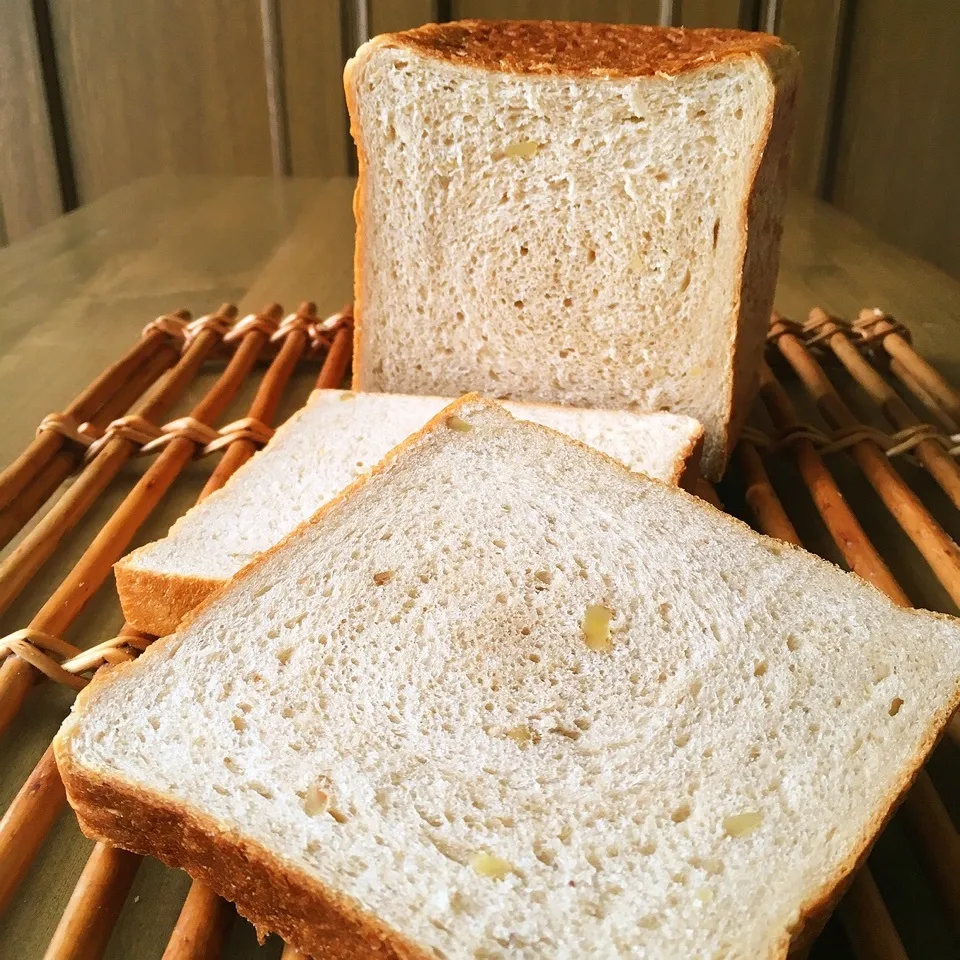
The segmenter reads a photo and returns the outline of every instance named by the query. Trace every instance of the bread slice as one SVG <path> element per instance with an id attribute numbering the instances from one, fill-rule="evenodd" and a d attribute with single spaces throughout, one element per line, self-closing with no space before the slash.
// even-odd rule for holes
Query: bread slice
<path id="1" fill-rule="evenodd" d="M 224 487 L 187 512 L 174 524 L 167 537 L 133 551 L 115 566 L 118 593 L 126 621 L 137 629 L 160 636 L 173 632 L 185 614 L 220 587 L 259 553 L 271 547 L 357 477 L 383 458 L 387 452 L 421 427 L 451 401 L 445 398 L 325 391 L 314 391 L 307 405 L 279 429 L 267 448 L 245 464 Z M 543 405 L 509 404 L 515 416 L 548 425 L 601 450 L 632 468 L 669 482 L 689 485 L 697 476 L 703 429 L 694 419 L 665 413 L 641 415 L 623 411 L 592 411 Z"/>
<path id="2" fill-rule="evenodd" d="M 469 397 L 453 405 L 236 578 L 174 634 L 88 687 L 56 739 L 55 756 L 86 834 L 182 867 L 237 904 L 241 913 L 313 956 L 340 958 L 785 957 L 789 942 L 859 863 L 960 700 L 960 625 L 951 618 L 899 608 L 867 583 L 799 549 L 762 537 L 693 496 L 640 475 L 549 429 L 516 421 L 494 403 Z"/>
<path id="3" fill-rule="evenodd" d="M 645 26 L 550 22 L 464 21 L 375 37 L 346 66 L 345 87 L 359 159 L 355 277 L 355 385 L 358 389 L 455 395 L 474 389 L 489 396 L 606 408 L 665 409 L 692 415 L 706 427 L 705 473 L 717 480 L 754 396 L 759 359 L 773 301 L 798 71 L 795 51 L 769 35 L 729 30 L 679 30 Z"/>

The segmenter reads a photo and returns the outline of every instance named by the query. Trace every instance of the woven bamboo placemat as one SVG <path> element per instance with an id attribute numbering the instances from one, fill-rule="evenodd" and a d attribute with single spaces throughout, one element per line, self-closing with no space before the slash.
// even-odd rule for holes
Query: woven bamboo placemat
<path id="1" fill-rule="evenodd" d="M 77 691 L 101 665 L 135 657 L 153 639 L 125 627 L 96 636 L 104 607 L 117 611 L 112 589 L 103 590 L 113 563 L 133 545 L 160 535 L 190 503 L 216 489 L 272 435 L 272 427 L 301 403 L 309 387 L 339 387 L 349 370 L 352 319 L 348 308 L 322 321 L 310 302 L 287 316 L 277 303 L 241 320 L 230 303 L 194 321 L 183 309 L 148 323 L 140 340 L 60 413 L 45 417 L 29 447 L 0 477 L 0 616 L 19 625 L 0 640 L 0 764 L 14 771 L 9 802 L 0 827 L 0 907 L 11 915 L 0 929 L 0 955 L 18 955 L 18 932 L 41 900 L 57 903 L 47 958 L 123 957 L 130 943 L 155 942 L 155 955 L 167 960 L 219 956 L 299 956 L 275 941 L 260 950 L 233 910 L 201 885 L 127 853 L 79 839 L 49 748 L 38 757 L 16 750 L 26 722 L 48 742 Z M 804 545 L 869 579 L 896 602 L 956 612 L 960 601 L 960 552 L 955 541 L 960 500 L 960 394 L 912 348 L 908 328 L 877 310 L 865 310 L 850 323 L 814 309 L 805 323 L 773 316 L 758 402 L 727 475 L 716 490 L 705 483 L 699 492 L 769 535 Z M 811 957 L 914 958 L 960 956 L 960 842 L 956 826 L 960 803 L 960 728 L 956 719 L 812 950 Z M 63 848 L 83 857 L 64 889 L 44 882 Z M 57 572 L 58 588 L 38 598 L 30 589 L 40 568 Z"/>

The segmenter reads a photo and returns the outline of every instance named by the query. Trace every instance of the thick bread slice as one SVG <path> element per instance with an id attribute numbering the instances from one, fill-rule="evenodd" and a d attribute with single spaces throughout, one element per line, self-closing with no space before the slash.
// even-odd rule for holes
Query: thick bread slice
<path id="1" fill-rule="evenodd" d="M 249 461 L 224 486 L 178 520 L 165 538 L 134 551 L 115 566 L 117 586 L 125 618 L 135 628 L 160 636 L 173 632 L 184 615 L 221 586 L 259 553 L 271 547 L 390 450 L 421 427 L 451 401 L 445 398 L 353 393 L 333 390 L 314 392 L 307 406 L 281 427 L 266 449 Z M 664 413 L 634 414 L 627 411 L 598 411 L 542 405 L 510 404 L 512 414 L 550 426 L 599 449 L 634 469 L 668 482 L 688 484 L 697 475 L 703 432 L 701 425 L 688 417 Z"/>
<path id="2" fill-rule="evenodd" d="M 472 389 L 490 396 L 606 408 L 667 409 L 697 417 L 706 427 L 705 473 L 718 478 L 753 398 L 760 355 L 773 300 L 798 70 L 795 52 L 770 35 L 733 31 L 554 22 L 463 21 L 381 36 L 364 45 L 346 67 L 345 87 L 359 159 L 355 277 L 355 386 L 359 389 L 456 395 Z"/>
<path id="3" fill-rule="evenodd" d="M 898 608 L 865 582 L 807 553 L 761 536 L 683 491 L 643 477 L 546 428 L 516 421 L 490 401 L 468 398 L 454 404 L 204 605 L 180 631 L 88 686 L 54 743 L 67 791 L 86 834 L 188 869 L 255 921 L 311 955 L 334 958 L 783 958 L 790 940 L 857 866 L 960 700 L 960 625 L 951 618 Z"/>

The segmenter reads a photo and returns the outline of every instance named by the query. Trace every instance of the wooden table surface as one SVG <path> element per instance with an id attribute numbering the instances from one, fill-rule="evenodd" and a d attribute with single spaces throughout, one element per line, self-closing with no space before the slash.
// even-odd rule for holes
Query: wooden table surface
<path id="1" fill-rule="evenodd" d="M 9 462 L 29 441 L 43 415 L 62 408 L 109 363 L 135 341 L 142 326 L 156 315 L 184 306 L 199 315 L 228 300 L 237 302 L 243 314 L 276 299 L 290 309 L 306 298 L 316 301 L 321 313 L 331 312 L 350 300 L 353 232 L 351 205 L 353 180 L 277 180 L 258 178 L 161 177 L 136 182 L 99 200 L 0 251 L 0 381 L 3 385 L 0 465 Z M 886 245 L 834 209 L 820 202 L 796 199 L 789 209 L 776 305 L 783 314 L 801 319 L 813 304 L 851 318 L 861 306 L 880 306 L 909 325 L 917 348 L 956 381 L 960 376 L 960 284 L 933 268 Z M 89 850 L 68 810 L 61 818 L 6 917 L 0 920 L 0 956 L 41 957 Z M 142 867 L 106 955 L 111 958 L 159 959 L 186 892 L 187 878 L 149 861 Z M 33 690 L 17 722 L 0 741 L 0 811 L 4 808 L 43 751 L 69 707 L 73 695 L 48 681 Z M 25 625 L 144 469 L 136 460 L 0 621 L 0 636 Z M 115 634 L 121 620 L 110 584 L 93 600 L 66 637 L 82 646 Z M 197 496 L 207 470 L 193 464 L 166 500 L 166 512 L 146 524 L 137 543 L 156 538 Z M 279 957 L 277 938 L 259 951 L 248 924 L 234 923 L 228 957 Z M 281 417 L 303 402 L 312 378 L 306 372 L 298 376 Z M 205 373 L 173 412 L 184 413 L 212 381 Z M 255 385 L 251 382 L 222 420 L 242 414 Z M 914 939 L 924 940 L 922 924 L 914 923 Z"/>

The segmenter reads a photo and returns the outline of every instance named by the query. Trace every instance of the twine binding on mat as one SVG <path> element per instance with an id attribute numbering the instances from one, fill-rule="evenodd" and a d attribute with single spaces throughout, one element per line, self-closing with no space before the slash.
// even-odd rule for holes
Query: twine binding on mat
<path id="1" fill-rule="evenodd" d="M 347 306 L 320 321 L 310 313 L 301 311 L 289 314 L 283 319 L 271 337 L 271 342 L 282 341 L 292 330 L 302 330 L 308 337 L 311 355 L 325 348 L 329 348 L 337 331 L 342 328 L 353 326 L 352 304 Z"/>
<path id="2" fill-rule="evenodd" d="M 45 416 L 37 428 L 37 435 L 47 431 L 57 433 L 66 439 L 85 449 L 97 440 L 100 433 L 89 423 L 78 424 L 75 418 L 65 414 L 52 413 Z"/>
<path id="3" fill-rule="evenodd" d="M 182 344 L 186 339 L 186 328 L 189 322 L 173 315 L 161 315 L 143 327 L 142 336 L 145 337 L 156 331 L 164 333 Z"/>
<path id="4" fill-rule="evenodd" d="M 776 452 L 801 439 L 809 440 L 820 453 L 825 455 L 843 451 L 866 439 L 876 443 L 889 458 L 909 454 L 921 443 L 928 440 L 936 442 L 951 456 L 960 456 L 960 434 L 947 437 L 931 424 L 920 423 L 891 434 L 861 423 L 828 434 L 811 425 L 801 423 L 774 436 L 749 426 L 744 427 L 741 438 L 768 452 Z"/>
<path id="5" fill-rule="evenodd" d="M 88 461 L 96 457 L 107 443 L 114 439 L 124 439 L 140 446 L 134 456 L 144 456 L 161 450 L 176 439 L 188 439 L 198 447 L 196 457 L 209 455 L 237 440 L 247 440 L 259 447 L 264 446 L 273 436 L 274 430 L 256 418 L 248 417 L 232 422 L 218 430 L 190 416 L 180 417 L 158 428 L 141 416 L 130 415 L 111 422 L 102 436 L 88 446 L 86 457 Z"/>
<path id="6" fill-rule="evenodd" d="M 227 344 L 235 343 L 249 333 L 255 330 L 263 333 L 270 339 L 277 330 L 277 324 L 267 316 L 260 314 L 248 314 L 239 321 L 223 335 L 223 342 Z"/>
<path id="7" fill-rule="evenodd" d="M 86 650 L 81 650 L 56 636 L 26 627 L 0 639 L 0 663 L 8 656 L 16 656 L 25 661 L 49 678 L 76 691 L 82 690 L 91 679 L 84 674 L 95 672 L 105 664 L 114 664 L 132 660 L 152 642 L 152 638 L 140 633 L 130 633 L 111 638 Z M 54 659 L 54 655 L 59 656 L 61 660 Z"/>
<path id="8" fill-rule="evenodd" d="M 881 340 L 891 334 L 897 334 L 903 337 L 908 343 L 912 342 L 910 330 L 902 323 L 884 312 L 878 308 L 866 309 L 860 311 L 858 317 L 852 324 L 851 329 L 860 336 L 862 343 L 869 343 L 876 340 Z"/>
<path id="9" fill-rule="evenodd" d="M 812 308 L 809 319 L 803 324 L 774 312 L 771 317 L 771 324 L 766 338 L 768 343 L 775 343 L 778 338 L 787 334 L 795 336 L 808 348 L 815 348 L 838 332 L 853 338 L 858 346 L 867 347 L 891 334 L 898 334 L 911 343 L 911 333 L 905 325 L 877 308 L 861 310 L 857 319 L 850 323 L 819 308 Z"/>

